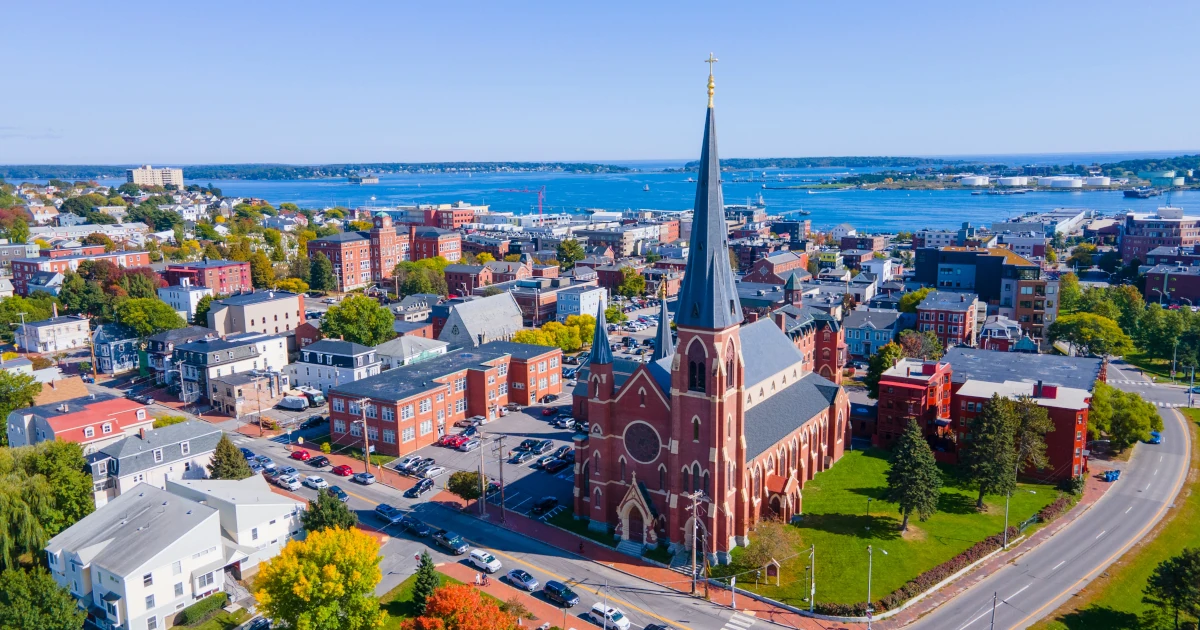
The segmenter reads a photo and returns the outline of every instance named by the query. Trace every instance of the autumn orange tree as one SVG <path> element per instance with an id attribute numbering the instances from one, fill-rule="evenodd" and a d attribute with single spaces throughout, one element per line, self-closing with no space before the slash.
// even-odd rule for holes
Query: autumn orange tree
<path id="1" fill-rule="evenodd" d="M 382 627 L 385 616 L 373 591 L 381 579 L 379 544 L 374 538 L 356 529 L 333 528 L 309 533 L 305 540 L 291 540 L 279 555 L 262 565 L 255 583 L 255 596 L 264 615 L 281 623 L 282 627 L 310 630 L 368 630 Z"/>
<path id="2" fill-rule="evenodd" d="M 483 597 L 477 589 L 465 584 L 448 584 L 436 590 L 428 600 L 424 615 L 406 621 L 401 630 L 513 630 L 517 628 L 516 618 L 502 611 L 497 603 L 492 599 Z"/>

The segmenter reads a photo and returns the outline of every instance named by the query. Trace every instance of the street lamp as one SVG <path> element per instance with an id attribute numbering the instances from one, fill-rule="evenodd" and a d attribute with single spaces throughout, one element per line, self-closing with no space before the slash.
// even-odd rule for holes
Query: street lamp
<path id="1" fill-rule="evenodd" d="M 868 630 L 871 630 L 872 616 L 873 612 L 871 594 L 871 578 L 873 566 L 873 547 L 869 544 L 867 548 L 869 557 L 868 574 L 867 597 L 867 608 Z M 887 551 L 881 548 L 880 550 L 884 555 L 888 555 Z"/>

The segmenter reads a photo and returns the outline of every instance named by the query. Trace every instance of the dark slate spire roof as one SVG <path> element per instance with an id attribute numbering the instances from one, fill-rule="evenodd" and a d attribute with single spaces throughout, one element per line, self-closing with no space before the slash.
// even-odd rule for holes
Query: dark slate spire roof
<path id="1" fill-rule="evenodd" d="M 613 356 L 608 338 L 607 325 L 604 304 L 602 301 L 598 308 L 590 356 L 589 364 L 613 364 Z"/>
<path id="2" fill-rule="evenodd" d="M 677 325 L 719 330 L 739 325 L 743 320 L 729 259 L 728 232 L 724 217 L 723 202 L 715 125 L 714 111 L 710 103 L 707 113 L 700 163 L 688 260 L 676 316 Z"/>
<path id="3" fill-rule="evenodd" d="M 651 361 L 652 363 L 664 358 L 671 356 L 675 353 L 675 347 L 670 326 L 669 315 L 665 295 L 661 301 L 661 306 L 659 316 L 659 322 L 655 346 Z"/>

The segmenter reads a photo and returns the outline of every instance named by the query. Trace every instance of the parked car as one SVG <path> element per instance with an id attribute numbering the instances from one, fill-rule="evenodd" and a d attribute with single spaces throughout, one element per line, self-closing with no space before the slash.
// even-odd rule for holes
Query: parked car
<path id="1" fill-rule="evenodd" d="M 279 469 L 268 469 L 264 468 L 262 473 L 264 477 L 269 481 L 275 481 L 280 475 Z"/>
<path id="2" fill-rule="evenodd" d="M 540 398 L 540 402 L 544 404 L 548 404 L 554 402 L 557 398 L 557 396 L 548 394 Z"/>
<path id="3" fill-rule="evenodd" d="M 322 477 L 314 475 L 310 475 L 304 479 L 304 485 L 317 490 L 329 487 L 329 483 Z"/>
<path id="4" fill-rule="evenodd" d="M 438 545 L 443 547 L 456 555 L 460 555 L 466 552 L 468 548 L 467 543 L 457 534 L 451 531 L 443 529 L 439 529 L 432 534 L 433 539 Z"/>
<path id="5" fill-rule="evenodd" d="M 353 472 L 350 466 L 342 464 L 331 468 L 330 472 L 335 475 L 340 476 L 351 476 Z"/>
<path id="6" fill-rule="evenodd" d="M 263 617 L 258 617 L 251 622 L 246 628 L 246 630 L 270 630 L 271 624 L 270 620 Z"/>
<path id="7" fill-rule="evenodd" d="M 248 448 L 242 447 L 241 446 L 240 450 L 246 460 L 252 460 L 256 458 L 256 454 Z"/>
<path id="8" fill-rule="evenodd" d="M 561 429 L 574 429 L 576 425 L 575 419 L 570 417 L 559 417 L 552 422 L 552 426 Z"/>
<path id="9" fill-rule="evenodd" d="M 569 445 L 563 445 L 556 450 L 554 454 L 556 458 L 562 458 L 568 453 L 573 451 L 573 448 Z"/>
<path id="10" fill-rule="evenodd" d="M 376 483 L 376 479 L 373 474 L 366 472 L 354 474 L 352 480 L 357 483 L 364 485 L 370 485 Z"/>
<path id="11" fill-rule="evenodd" d="M 316 456 L 306 461 L 311 467 L 319 468 L 327 466 L 330 464 L 330 460 L 326 456 L 320 455 L 322 456 Z"/>
<path id="12" fill-rule="evenodd" d="M 417 536 L 422 537 L 428 536 L 432 531 L 430 527 L 415 517 L 406 514 L 401 520 L 399 524 L 405 530 Z"/>
<path id="13" fill-rule="evenodd" d="M 403 495 L 409 498 L 418 498 L 421 494 L 434 490 L 434 481 L 431 479 L 420 479 L 413 487 L 408 489 Z"/>
<path id="14" fill-rule="evenodd" d="M 421 460 L 421 457 L 416 455 L 411 455 L 403 458 L 396 463 L 393 467 L 398 471 L 406 471 L 408 467 Z"/>
<path id="15" fill-rule="evenodd" d="M 343 490 L 338 486 L 329 486 L 326 491 L 342 502 L 345 503 L 349 501 L 349 495 Z"/>
<path id="16" fill-rule="evenodd" d="M 518 451 L 532 451 L 537 445 L 540 441 L 536 439 L 525 439 L 513 450 Z"/>
<path id="17" fill-rule="evenodd" d="M 481 441 L 475 438 L 471 438 L 462 442 L 457 446 L 457 450 L 464 452 L 470 452 L 480 447 Z"/>
<path id="18" fill-rule="evenodd" d="M 402 519 L 403 513 L 399 509 L 387 504 L 379 504 L 375 509 L 376 514 L 378 515 L 390 524 L 396 524 Z"/>
<path id="19" fill-rule="evenodd" d="M 300 490 L 301 486 L 300 480 L 293 476 L 287 476 L 281 475 L 276 481 L 277 485 L 290 491 Z"/>
<path id="20" fill-rule="evenodd" d="M 463 434 L 454 434 L 447 442 L 447 446 L 451 448 L 460 448 L 467 442 L 477 439 L 471 436 Z"/>
<path id="21" fill-rule="evenodd" d="M 291 453 L 289 457 L 292 459 L 302 461 L 308 461 L 312 457 L 308 450 L 300 449 Z"/>
<path id="22" fill-rule="evenodd" d="M 549 463 L 557 458 L 553 454 L 540 457 L 534 464 L 534 468 L 543 468 Z"/>
<path id="23" fill-rule="evenodd" d="M 543 416 L 552 416 L 556 414 L 557 410 L 551 407 L 544 407 L 541 412 Z"/>
<path id="24" fill-rule="evenodd" d="M 455 424 L 456 427 L 474 427 L 485 423 L 485 417 L 477 415 L 457 421 Z"/>
<path id="25" fill-rule="evenodd" d="M 264 455 L 258 455 L 254 461 L 258 462 L 265 469 L 269 470 L 273 470 L 276 468 L 276 464 L 268 457 Z"/>
<path id="26" fill-rule="evenodd" d="M 250 461 L 248 465 L 253 474 L 259 474 L 265 471 L 261 465 L 254 461 Z"/>
<path id="27" fill-rule="evenodd" d="M 580 600 L 578 595 L 565 584 L 557 581 L 548 581 L 543 589 L 543 592 L 547 599 L 561 606 L 569 608 L 578 604 Z"/>
<path id="28" fill-rule="evenodd" d="M 327 419 L 320 415 L 312 415 L 300 425 L 300 429 L 306 429 L 324 426 L 327 424 Z"/>
<path id="29" fill-rule="evenodd" d="M 531 509 L 532 514 L 537 515 L 545 514 L 546 513 L 558 506 L 559 502 L 557 498 L 553 496 L 547 496 L 538 500 Z"/>
<path id="30" fill-rule="evenodd" d="M 509 582 L 516 587 L 529 592 L 535 591 L 540 585 L 537 579 L 527 572 L 520 569 L 513 569 L 508 572 L 506 576 Z"/>
<path id="31" fill-rule="evenodd" d="M 589 613 L 591 620 L 605 628 L 613 627 L 619 630 L 629 630 L 631 625 L 629 619 L 618 609 L 611 607 L 606 608 L 602 603 L 595 603 Z"/>
<path id="32" fill-rule="evenodd" d="M 294 475 L 298 472 L 294 467 L 290 466 L 286 466 L 280 469 L 280 474 L 283 476 L 290 476 Z"/>
<path id="33" fill-rule="evenodd" d="M 534 455 L 532 452 L 526 451 L 515 451 L 510 460 L 510 464 L 523 464 L 533 459 Z"/>
<path id="34" fill-rule="evenodd" d="M 543 466 L 544 471 L 550 474 L 556 474 L 572 465 L 571 463 L 559 458 L 556 458 Z"/>
<path id="35" fill-rule="evenodd" d="M 482 549 L 475 549 L 470 554 L 468 561 L 473 566 L 488 573 L 495 573 L 502 568 L 501 562 L 492 554 Z"/>
<path id="36" fill-rule="evenodd" d="M 435 465 L 424 468 L 420 473 L 424 480 L 431 480 L 436 477 L 445 473 L 447 468 Z"/>
<path id="37" fill-rule="evenodd" d="M 435 462 L 433 458 L 425 458 L 410 467 L 407 471 L 408 474 L 412 476 L 420 477 L 425 469 L 429 468 L 435 465 Z"/>

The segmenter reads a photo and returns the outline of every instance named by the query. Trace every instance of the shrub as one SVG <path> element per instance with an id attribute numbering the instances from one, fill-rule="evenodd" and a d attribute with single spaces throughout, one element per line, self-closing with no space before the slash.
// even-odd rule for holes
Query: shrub
<path id="1" fill-rule="evenodd" d="M 330 454 L 332 449 L 331 448 L 331 444 L 328 442 L 323 442 L 320 447 L 321 452 L 325 454 Z"/>
<path id="2" fill-rule="evenodd" d="M 1062 495 L 1053 502 L 1043 508 L 1038 513 L 1039 522 L 1045 523 L 1049 522 L 1057 518 L 1067 511 L 1071 506 L 1071 497 L 1068 495 Z"/>
<path id="3" fill-rule="evenodd" d="M 218 592 L 186 608 L 180 612 L 178 622 L 181 625 L 190 625 L 198 623 L 204 620 L 228 603 L 228 594 L 224 592 Z"/>

